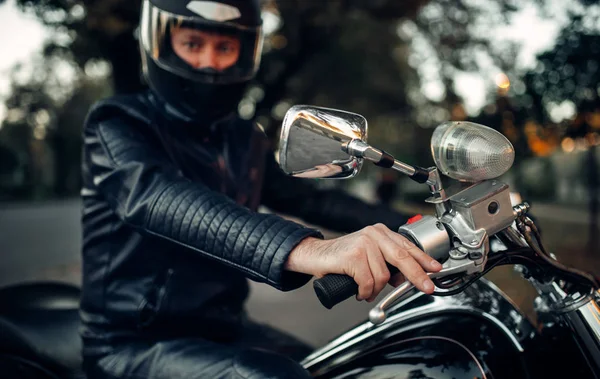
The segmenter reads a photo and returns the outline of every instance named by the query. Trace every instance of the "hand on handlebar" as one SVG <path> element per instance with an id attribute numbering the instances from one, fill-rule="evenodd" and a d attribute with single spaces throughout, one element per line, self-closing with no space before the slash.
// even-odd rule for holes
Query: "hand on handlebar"
<path id="1" fill-rule="evenodd" d="M 357 300 L 373 301 L 388 282 L 393 285 L 399 285 L 405 278 L 415 285 L 418 289 L 428 294 L 434 291 L 434 284 L 424 271 L 437 272 L 441 270 L 441 264 L 426 254 L 403 236 L 392 231 L 381 223 L 361 229 L 360 231 L 330 240 L 322 240 L 315 238 L 308 238 L 302 241 L 291 253 L 286 264 L 287 270 L 309 274 L 320 278 L 328 274 L 339 274 L 351 276 L 358 285 Z M 391 279 L 386 262 L 398 268 L 400 272 Z"/>

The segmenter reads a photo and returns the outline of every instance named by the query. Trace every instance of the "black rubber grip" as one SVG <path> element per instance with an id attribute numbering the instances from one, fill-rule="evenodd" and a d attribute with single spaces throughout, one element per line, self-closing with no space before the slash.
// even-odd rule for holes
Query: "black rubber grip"
<path id="1" fill-rule="evenodd" d="M 317 296 L 322 305 L 329 309 L 330 309 L 337 304 L 357 294 L 358 292 L 358 286 L 352 277 L 346 275 L 334 274 L 329 274 L 313 282 L 314 289 Z M 391 276 L 395 275 L 399 270 L 395 267 L 388 264 L 388 268 Z"/>
<path id="2" fill-rule="evenodd" d="M 358 286 L 351 276 L 337 274 L 329 274 L 313 282 L 314 289 L 317 296 L 322 305 L 329 309 L 330 309 L 337 304 L 357 294 L 358 290 Z"/>

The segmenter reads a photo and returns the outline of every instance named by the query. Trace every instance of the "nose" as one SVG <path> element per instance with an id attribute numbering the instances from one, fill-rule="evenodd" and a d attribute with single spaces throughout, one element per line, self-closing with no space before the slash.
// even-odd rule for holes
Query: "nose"
<path id="1" fill-rule="evenodd" d="M 199 53 L 197 61 L 197 68 L 208 68 L 219 69 L 218 64 L 217 53 L 214 48 L 211 47 L 204 49 Z"/>

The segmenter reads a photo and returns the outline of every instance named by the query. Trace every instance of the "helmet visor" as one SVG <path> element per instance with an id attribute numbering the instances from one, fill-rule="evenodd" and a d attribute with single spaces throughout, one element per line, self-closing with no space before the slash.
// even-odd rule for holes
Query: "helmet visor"
<path id="1" fill-rule="evenodd" d="M 164 11 L 156 7 L 146 0 L 143 5 L 140 29 L 140 42 L 143 49 L 149 57 L 155 61 L 158 66 L 175 74 L 195 81 L 211 83 L 232 83 L 245 81 L 251 79 L 255 75 L 260 63 L 262 44 L 262 32 L 261 27 L 248 27 L 229 22 L 215 22 L 199 17 L 181 16 Z"/>

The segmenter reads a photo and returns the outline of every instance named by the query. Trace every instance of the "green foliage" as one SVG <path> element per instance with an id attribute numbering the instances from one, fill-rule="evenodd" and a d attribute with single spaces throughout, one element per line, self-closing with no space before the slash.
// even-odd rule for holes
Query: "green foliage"
<path id="1" fill-rule="evenodd" d="M 541 12 L 551 14 L 554 9 L 541 0 L 518 1 L 514 0 L 332 0 L 325 1 L 287 0 L 265 0 L 265 8 L 282 19 L 282 27 L 267 37 L 262 65 L 243 102 L 245 116 L 257 119 L 276 143 L 281 119 L 289 106 L 300 103 L 345 109 L 365 115 L 369 121 L 369 141 L 391 152 L 401 159 L 423 165 L 430 163 L 428 140 L 433 126 L 448 119 L 466 117 L 459 112 L 462 98 L 455 92 L 456 74 L 462 72 L 485 72 L 491 66 L 506 73 L 525 90 L 512 87 L 506 95 L 510 98 L 508 109 L 493 90 L 483 95 L 492 106 L 475 119 L 503 131 L 508 111 L 519 137 L 514 141 L 519 151 L 528 152 L 529 146 L 523 131 L 525 122 L 532 118 L 542 123 L 549 118 L 548 104 L 572 100 L 578 110 L 597 106 L 598 100 L 598 66 L 594 57 L 600 48 L 597 30 L 591 30 L 582 15 L 593 3 L 571 0 L 564 4 L 582 11 L 568 13 L 571 20 L 561 34 L 554 49 L 539 56 L 540 66 L 528 73 L 520 71 L 516 64 L 517 42 L 496 43 L 491 26 L 505 25 L 525 6 L 534 6 Z M 133 92 L 145 88 L 140 76 L 138 49 L 135 33 L 139 16 L 140 0 L 17 0 L 18 7 L 34 15 L 50 29 L 51 35 L 41 53 L 29 68 L 14 68 L 11 96 L 6 102 L 8 116 L 0 130 L 0 146 L 10 147 L 18 172 L 22 178 L 18 193 L 21 198 L 71 196 L 79 192 L 80 129 L 87 110 L 93 102 L 112 93 Z M 0 192 L 9 188 L 0 180 Z M 0 154 L 9 155 L 5 147 Z"/>

